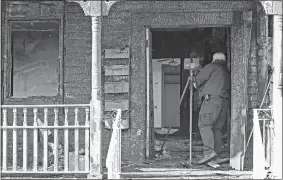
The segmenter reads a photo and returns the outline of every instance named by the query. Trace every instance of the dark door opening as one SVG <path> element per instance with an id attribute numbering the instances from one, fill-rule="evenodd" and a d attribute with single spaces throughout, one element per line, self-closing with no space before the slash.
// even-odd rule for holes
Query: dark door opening
<path id="1" fill-rule="evenodd" d="M 176 136 L 187 137 L 189 134 L 189 89 L 187 92 L 181 105 L 179 117 L 176 118 L 178 122 L 173 122 L 177 111 L 177 106 L 189 75 L 189 71 L 184 69 L 184 58 L 189 57 L 190 53 L 195 52 L 200 59 L 201 66 L 204 66 L 212 61 L 213 54 L 217 52 L 222 52 L 226 54 L 227 60 L 227 65 L 230 71 L 230 28 L 218 27 L 220 28 L 206 28 L 184 29 L 152 29 L 152 53 L 153 75 L 154 114 L 155 131 L 159 134 L 163 134 L 162 129 L 171 127 L 175 129 L 174 133 L 170 136 Z M 198 116 L 201 103 L 196 89 L 194 89 L 193 102 L 193 134 L 199 138 L 198 127 Z M 227 133 L 229 129 L 227 121 L 223 128 L 223 133 Z"/>

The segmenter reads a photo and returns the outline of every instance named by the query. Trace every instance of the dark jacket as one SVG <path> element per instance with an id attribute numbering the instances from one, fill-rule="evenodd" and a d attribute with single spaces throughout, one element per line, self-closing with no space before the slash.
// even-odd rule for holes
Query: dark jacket
<path id="1" fill-rule="evenodd" d="M 230 98 L 230 94 L 231 84 L 230 74 L 226 66 L 226 63 L 218 62 L 212 62 L 200 70 L 200 72 L 196 75 L 195 80 L 197 88 L 200 92 L 200 97 L 201 97 L 207 94 L 220 96 L 226 98 Z"/>

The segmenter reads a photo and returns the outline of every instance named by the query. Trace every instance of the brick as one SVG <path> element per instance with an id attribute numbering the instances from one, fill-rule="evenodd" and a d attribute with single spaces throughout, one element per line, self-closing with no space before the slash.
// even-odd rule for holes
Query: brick
<path id="1" fill-rule="evenodd" d="M 66 45 L 67 43 L 69 48 L 70 47 L 74 46 L 78 48 L 91 48 L 92 44 L 92 43 L 91 39 L 85 40 L 80 40 L 69 38 L 71 39 L 66 39 L 65 41 Z"/>
<path id="2" fill-rule="evenodd" d="M 73 4 L 69 4 L 66 6 L 66 10 L 64 11 L 66 11 L 68 15 L 73 14 L 79 14 L 84 15 L 83 9 L 81 8 L 79 4 L 75 3 L 71 3 Z"/>
<path id="3" fill-rule="evenodd" d="M 66 5 L 66 12 L 68 13 L 73 12 L 77 12 L 78 8 L 79 5 L 76 3 L 74 2 L 70 3 L 72 2 L 68 2 Z"/>
<path id="4" fill-rule="evenodd" d="M 68 71 L 65 73 L 64 82 L 79 82 L 77 81 L 82 82 L 91 82 L 91 76 L 88 76 L 84 74 L 70 74 Z"/>
<path id="5" fill-rule="evenodd" d="M 72 67 L 80 67 L 83 63 L 86 67 L 87 66 L 91 67 L 91 56 L 89 57 L 84 57 L 79 54 L 66 54 L 65 60 L 64 63 L 65 68 Z"/>
<path id="6" fill-rule="evenodd" d="M 84 23 L 86 24 L 78 25 L 74 24 L 76 25 L 70 25 L 66 26 L 66 32 L 71 31 L 81 31 L 82 32 L 87 31 L 91 31 L 91 28 L 89 24 L 88 23 Z"/>
<path id="7" fill-rule="evenodd" d="M 66 26 L 73 25 L 80 25 L 91 24 L 91 17 L 87 16 L 78 16 L 72 17 L 74 16 L 70 17 L 72 16 L 67 16 L 65 20 L 66 20 Z"/>
<path id="8" fill-rule="evenodd" d="M 68 30 L 67 32 L 66 30 L 65 36 L 64 34 L 65 39 L 74 40 L 87 40 L 91 41 L 92 34 L 90 30 L 90 32 L 84 32 L 74 31 Z"/>
<path id="9" fill-rule="evenodd" d="M 66 54 L 77 54 L 85 56 L 91 56 L 91 48 L 87 48 L 83 49 L 76 48 L 73 46 L 69 46 L 67 47 L 66 48 Z"/>
<path id="10" fill-rule="evenodd" d="M 91 95 L 89 94 L 85 95 L 87 94 L 79 94 L 67 96 L 65 93 L 65 97 L 64 102 L 67 104 L 73 104 L 71 103 L 80 104 L 80 103 L 85 104 L 90 103 L 91 99 Z"/>
<path id="11" fill-rule="evenodd" d="M 78 95 L 76 94 L 81 95 L 86 95 L 91 94 L 91 88 L 75 87 L 71 88 L 66 88 L 64 89 L 66 94 L 73 95 Z"/>
<path id="12" fill-rule="evenodd" d="M 66 83 L 64 84 L 64 88 L 79 88 L 77 87 L 86 88 L 91 88 L 91 82 L 74 82 L 72 83 Z"/>
<path id="13" fill-rule="evenodd" d="M 72 75 L 80 74 L 84 74 L 86 76 L 90 76 L 91 74 L 91 66 L 89 66 L 81 65 L 81 66 L 65 67 L 65 71 L 64 75 L 65 75 L 74 74 Z"/>

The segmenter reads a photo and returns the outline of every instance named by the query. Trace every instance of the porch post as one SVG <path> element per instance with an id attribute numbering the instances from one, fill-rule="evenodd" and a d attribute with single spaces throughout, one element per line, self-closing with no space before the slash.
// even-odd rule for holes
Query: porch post
<path id="1" fill-rule="evenodd" d="M 102 174 L 103 176 L 102 169 L 102 115 L 103 111 L 102 107 L 102 95 L 103 95 L 101 83 L 101 29 L 102 7 L 102 1 L 73 1 L 79 4 L 82 8 L 85 15 L 91 17 L 92 37 L 92 71 L 91 75 L 92 81 L 91 85 L 92 89 L 91 93 L 90 110 L 90 155 L 89 153 L 90 159 L 90 171 L 88 175 L 88 179 L 102 179 Z"/>
<path id="2" fill-rule="evenodd" d="M 0 78 L 2 81 L 2 39 L 0 42 Z M 2 38 L 2 0 L 0 0 L 0 34 Z M 3 110 L 1 109 L 2 103 L 2 83 L 3 83 L 1 80 L 0 85 L 0 119 L 2 122 L 2 118 L 1 114 L 2 115 L 1 111 Z"/>
<path id="3" fill-rule="evenodd" d="M 277 158 L 272 162 L 274 162 L 273 166 L 274 174 L 278 179 L 282 179 L 282 14 L 280 15 L 274 15 L 273 18 L 273 65 L 275 69 L 273 77 L 273 107 L 275 131 L 274 146 L 274 156 L 272 157 Z"/>
<path id="4" fill-rule="evenodd" d="M 102 179 L 102 133 L 101 129 L 102 123 L 102 105 L 101 94 L 102 96 L 101 89 L 101 16 L 91 16 L 92 28 L 92 92 L 91 96 L 92 98 L 90 104 L 90 143 L 90 173 L 87 178 L 94 179 L 92 178 Z"/>

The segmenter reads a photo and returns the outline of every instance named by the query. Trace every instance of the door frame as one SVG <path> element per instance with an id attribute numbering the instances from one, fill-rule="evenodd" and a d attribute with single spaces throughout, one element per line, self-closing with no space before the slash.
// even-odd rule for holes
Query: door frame
<path id="1" fill-rule="evenodd" d="M 129 107 L 135 110 L 131 112 L 131 117 L 142 117 L 146 123 L 144 131 L 146 132 L 144 146 L 146 149 L 145 158 L 151 158 L 154 153 L 154 138 L 152 138 L 152 134 L 154 134 L 154 129 L 150 126 L 153 120 L 149 102 L 152 102 L 152 97 L 148 97 L 151 87 L 149 71 L 151 64 L 146 54 L 146 46 L 152 42 L 146 42 L 146 32 L 150 32 L 150 29 L 161 28 L 190 28 L 213 27 L 231 27 L 231 80 L 232 85 L 231 90 L 231 117 L 230 160 L 230 164 L 234 169 L 242 170 L 242 155 L 244 151 L 245 137 L 245 132 L 241 131 L 247 119 L 247 111 L 248 107 L 247 94 L 247 59 L 244 55 L 244 37 L 243 11 L 230 12 L 217 12 L 205 13 L 201 12 L 191 13 L 146 13 L 146 17 L 143 13 L 132 14 L 131 45 L 131 52 L 132 56 L 131 61 L 131 85 L 133 92 L 138 92 L 140 93 L 131 96 L 131 100 L 141 99 L 145 99 L 145 102 L 141 102 L 139 107 L 142 109 L 135 109 L 138 107 Z M 140 85 L 135 87 L 134 80 L 138 80 Z M 145 89 L 141 91 L 140 86 Z"/>

